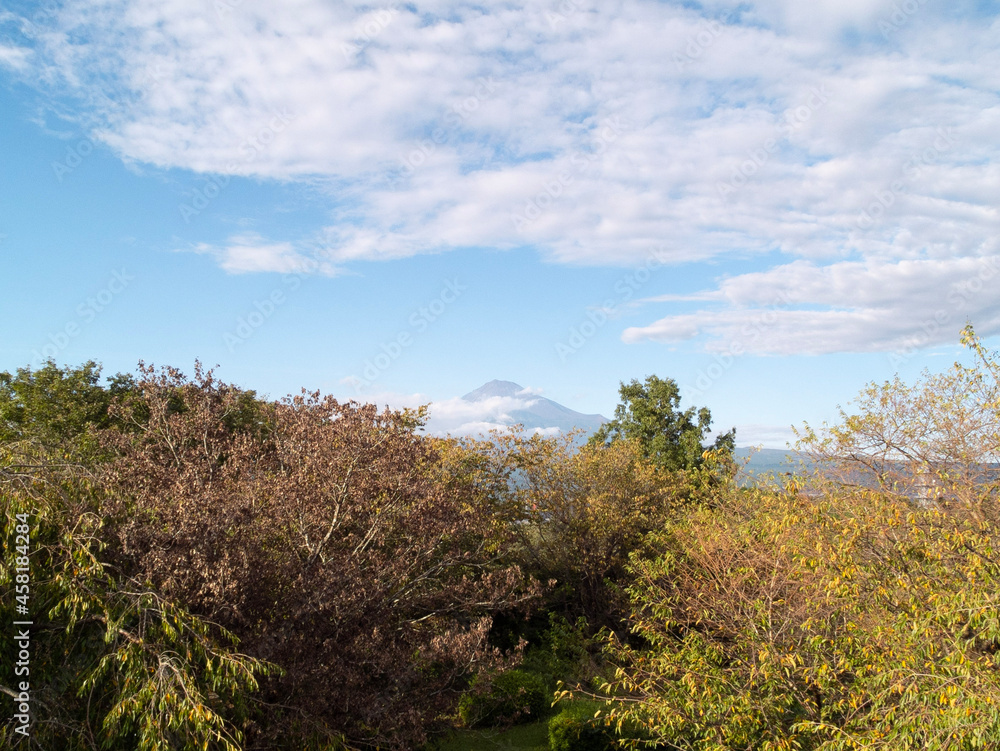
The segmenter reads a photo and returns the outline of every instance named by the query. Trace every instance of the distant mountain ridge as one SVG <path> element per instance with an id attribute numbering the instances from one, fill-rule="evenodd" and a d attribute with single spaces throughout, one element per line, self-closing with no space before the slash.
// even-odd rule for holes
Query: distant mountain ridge
<path id="1" fill-rule="evenodd" d="M 528 431 L 539 429 L 547 431 L 557 430 L 561 433 L 567 433 L 575 429 L 582 429 L 589 436 L 610 420 L 602 415 L 580 413 L 541 395 L 534 393 L 515 382 L 496 379 L 488 382 L 461 397 L 463 401 L 473 403 L 485 403 L 497 398 L 498 404 L 484 404 L 482 416 L 477 418 L 480 431 L 483 424 L 501 424 L 512 425 L 520 423 Z M 752 449 L 748 447 L 736 448 L 735 457 L 739 463 L 749 458 L 745 471 L 758 476 L 769 473 L 780 475 L 799 470 L 802 461 L 809 465 L 808 458 L 805 454 L 789 449 Z"/>
<path id="2" fill-rule="evenodd" d="M 801 471 L 803 464 L 808 468 L 814 466 L 807 454 L 789 449 L 773 449 L 744 447 L 736 449 L 734 456 L 738 463 L 749 460 L 746 466 L 746 470 L 762 475 L 770 472 L 779 475 Z"/>
<path id="3" fill-rule="evenodd" d="M 493 380 L 464 395 L 461 399 L 471 402 L 481 402 L 495 398 L 517 399 L 524 406 L 516 406 L 503 412 L 509 419 L 509 424 L 521 423 L 527 429 L 557 429 L 563 433 L 576 429 L 583 429 L 589 434 L 597 430 L 608 419 L 599 414 L 586 414 L 575 411 L 552 400 L 530 392 L 518 384 L 510 381 Z"/>

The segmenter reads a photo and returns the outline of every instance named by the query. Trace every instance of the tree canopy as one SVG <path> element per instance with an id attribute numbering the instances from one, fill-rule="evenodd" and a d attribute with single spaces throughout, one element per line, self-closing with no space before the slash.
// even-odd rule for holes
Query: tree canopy
<path id="1" fill-rule="evenodd" d="M 101 385 L 101 367 L 91 360 L 76 368 L 60 367 L 50 360 L 38 369 L 20 368 L 14 373 L 0 371 L 0 444 L 23 440 L 35 440 L 47 443 L 57 443 L 80 436 L 89 426 L 106 427 L 109 423 L 108 408 L 113 398 L 127 391 L 132 385 L 132 377 L 120 374 L 110 379 L 107 388 Z"/>
<path id="2" fill-rule="evenodd" d="M 791 482 L 737 483 L 732 468 L 733 430 L 711 439 L 709 409 L 682 406 L 676 382 L 654 376 L 622 385 L 614 418 L 587 444 L 511 430 L 480 439 L 422 435 L 423 411 L 395 411 L 307 392 L 274 402 L 220 380 L 197 364 L 191 379 L 174 368 L 139 367 L 138 375 L 102 382 L 97 364 L 0 373 L 0 528 L 4 537 L 0 584 L 0 620 L 31 619 L 31 746 L 78 751 L 191 748 L 233 751 L 427 749 L 460 724 L 533 721 L 545 715 L 552 695 L 572 702 L 551 724 L 551 749 L 607 747 L 732 751 L 972 750 L 995 748 L 1000 738 L 1000 509 L 996 468 L 1000 454 L 1000 365 L 969 328 L 963 338 L 976 360 L 907 385 L 900 379 L 869 386 L 837 425 L 806 429 L 802 445 L 817 461 Z M 0 660 L 0 694 L 15 699 L 20 689 L 11 659 Z M 0 723 L 0 747 L 24 737 L 11 715 Z M 595 699 L 597 703 L 566 696 L 559 684 Z"/>
<path id="3" fill-rule="evenodd" d="M 590 439 L 590 444 L 608 444 L 622 439 L 638 441 L 646 458 L 666 470 L 683 470 L 696 469 L 703 464 L 705 450 L 716 450 L 730 455 L 735 447 L 735 429 L 719 435 L 710 446 L 703 443 L 709 435 L 712 420 L 710 411 L 707 407 L 680 409 L 680 392 L 676 381 L 652 375 L 641 382 L 635 379 L 626 384 L 622 382 L 619 390 L 621 402 L 616 408 L 614 419 L 603 425 Z"/>

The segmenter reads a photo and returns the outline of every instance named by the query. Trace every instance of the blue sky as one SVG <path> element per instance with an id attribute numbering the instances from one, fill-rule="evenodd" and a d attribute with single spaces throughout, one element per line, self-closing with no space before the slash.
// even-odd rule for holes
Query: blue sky
<path id="1" fill-rule="evenodd" d="M 680 382 L 686 403 L 709 406 L 720 430 L 736 425 L 739 443 L 784 447 L 792 425 L 833 419 L 865 382 L 942 369 L 961 355 L 957 334 L 968 318 L 991 343 L 1000 331 L 1000 142 L 1000 5 L 983 2 L 853 0 L 706 2 L 347 3 L 239 0 L 83 0 L 67 3 L 8 3 L 0 13 L 0 164 L 1 368 L 96 359 L 110 372 L 132 371 L 139 360 L 189 369 L 197 357 L 228 380 L 276 397 L 305 387 L 396 406 L 433 402 L 434 429 L 461 431 L 496 418 L 500 404 L 485 415 L 455 398 L 494 378 L 512 380 L 582 412 L 613 413 L 619 381 L 655 374 Z"/>

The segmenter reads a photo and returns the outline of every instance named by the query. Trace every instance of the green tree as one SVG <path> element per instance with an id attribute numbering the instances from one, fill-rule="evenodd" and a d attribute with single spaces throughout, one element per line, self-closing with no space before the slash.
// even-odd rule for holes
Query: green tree
<path id="1" fill-rule="evenodd" d="M 603 425 L 590 439 L 590 445 L 609 444 L 622 439 L 638 440 L 645 456 L 658 466 L 671 471 L 695 469 L 703 465 L 705 452 L 711 449 L 730 456 L 735 446 L 735 429 L 719 435 L 711 445 L 702 445 L 710 433 L 711 415 L 708 408 L 689 408 L 681 412 L 679 388 L 674 380 L 650 375 L 641 383 L 634 378 L 629 384 L 621 383 L 619 391 L 622 402 L 616 407 L 614 419 Z"/>
<path id="2" fill-rule="evenodd" d="M 997 554 L 998 526 L 964 513 L 922 509 L 888 495 L 864 489 L 841 488 L 835 495 L 808 498 L 777 489 L 728 487 L 726 503 L 688 508 L 650 538 L 651 556 L 632 558 L 632 644 L 611 641 L 607 658 L 619 667 L 604 689 L 617 706 L 611 714 L 616 721 L 644 728 L 658 747 L 696 751 L 915 749 L 960 750 L 995 748 L 1000 734 L 1000 685 L 997 650 L 1000 639 L 1000 561 Z"/>
<path id="3" fill-rule="evenodd" d="M 14 373 L 0 371 L 0 444 L 29 443 L 74 454 L 92 447 L 87 435 L 90 426 L 100 429 L 110 426 L 108 408 L 114 398 L 129 391 L 134 385 L 131 376 L 119 374 L 109 379 L 107 386 L 101 385 L 101 366 L 91 360 L 78 367 L 60 367 L 50 360 L 39 369 L 20 368 Z"/>
<path id="4" fill-rule="evenodd" d="M 561 439 L 534 438 L 524 446 L 524 475 L 517 493 L 522 514 L 513 528 L 522 565 L 542 581 L 558 581 L 559 591 L 551 604 L 571 617 L 584 616 L 593 626 L 618 626 L 628 611 L 619 588 L 631 553 L 642 548 L 646 534 L 660 527 L 675 507 L 683 502 L 691 490 L 684 476 L 660 472 L 644 456 L 637 440 L 618 440 L 607 446 L 590 444 L 577 450 L 570 435 Z"/>

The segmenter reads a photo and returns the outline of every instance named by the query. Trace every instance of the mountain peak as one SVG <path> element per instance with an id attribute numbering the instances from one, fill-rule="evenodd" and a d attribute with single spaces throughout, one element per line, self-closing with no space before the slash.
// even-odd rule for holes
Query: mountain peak
<path id="1" fill-rule="evenodd" d="M 606 420 L 602 415 L 588 415 L 577 412 L 547 398 L 526 390 L 520 385 L 511 381 L 493 380 L 461 397 L 467 402 L 483 402 L 495 398 L 514 398 L 514 402 L 504 402 L 502 409 L 498 406 L 492 408 L 488 422 L 511 425 L 517 423 L 521 424 L 528 430 L 554 430 L 565 433 L 580 427 L 589 434 L 598 429 Z"/>
<path id="2" fill-rule="evenodd" d="M 465 400 L 476 402 L 495 397 L 511 397 L 516 396 L 525 390 L 523 387 L 511 381 L 493 380 L 461 397 Z"/>

